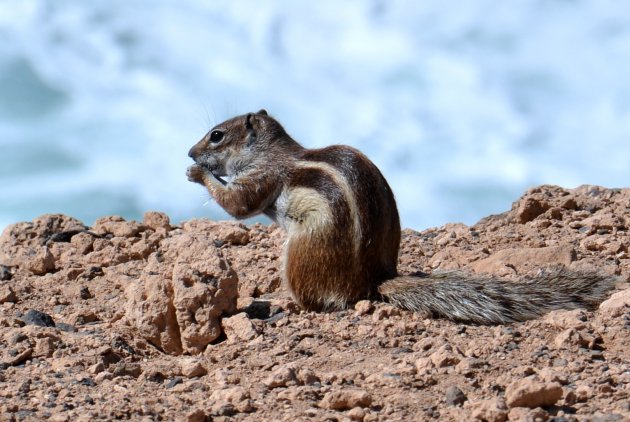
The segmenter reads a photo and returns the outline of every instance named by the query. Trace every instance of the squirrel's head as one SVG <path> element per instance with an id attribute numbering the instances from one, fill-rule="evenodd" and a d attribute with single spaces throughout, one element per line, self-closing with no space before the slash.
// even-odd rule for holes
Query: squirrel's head
<path id="1" fill-rule="evenodd" d="M 232 118 L 215 126 L 196 144 L 190 150 L 188 155 L 199 165 L 204 167 L 216 176 L 233 176 L 253 164 L 257 158 L 262 158 L 261 153 L 269 150 L 269 146 L 288 137 L 282 126 L 274 119 L 267 114 L 266 110 L 263 109 L 255 113 L 250 113 Z"/>

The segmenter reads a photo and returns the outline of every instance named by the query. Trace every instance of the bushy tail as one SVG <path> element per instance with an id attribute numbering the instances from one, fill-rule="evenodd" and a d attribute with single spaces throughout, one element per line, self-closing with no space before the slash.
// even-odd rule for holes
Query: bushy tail
<path id="1" fill-rule="evenodd" d="M 536 318 L 552 310 L 584 308 L 593 309 L 603 300 L 614 286 L 617 278 L 597 273 L 576 273 L 565 270 L 543 273 L 539 277 L 513 282 L 490 276 L 482 276 L 456 271 L 439 272 L 425 276 L 401 276 L 386 281 L 379 286 L 379 292 L 386 301 L 401 308 L 458 321 L 482 324 L 502 324 Z"/>

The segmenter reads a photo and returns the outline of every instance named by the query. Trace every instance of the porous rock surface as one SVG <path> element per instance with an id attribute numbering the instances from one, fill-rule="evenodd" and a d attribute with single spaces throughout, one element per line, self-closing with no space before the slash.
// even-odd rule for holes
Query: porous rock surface
<path id="1" fill-rule="evenodd" d="M 537 320 L 503 326 L 480 326 L 433 320 L 382 303 L 361 301 L 352 309 L 330 313 L 301 312 L 280 281 L 282 230 L 273 226 L 191 220 L 174 226 L 163 213 L 149 212 L 140 223 L 113 216 L 99 219 L 91 228 L 69 216 L 49 215 L 7 227 L 0 237 L 0 420 L 78 421 L 122 419 L 143 420 L 328 420 L 351 421 L 428 420 L 630 420 L 630 290 L 627 283 L 630 277 L 630 189 L 608 189 L 589 185 L 570 190 L 552 186 L 533 187 L 504 214 L 487 217 L 475 225 L 452 224 L 420 231 L 404 230 L 399 265 L 400 273 L 428 272 L 443 269 L 460 269 L 503 276 L 506 282 L 553 267 L 567 267 L 578 272 L 596 270 L 620 277 L 617 291 L 596 310 L 555 311 Z"/>

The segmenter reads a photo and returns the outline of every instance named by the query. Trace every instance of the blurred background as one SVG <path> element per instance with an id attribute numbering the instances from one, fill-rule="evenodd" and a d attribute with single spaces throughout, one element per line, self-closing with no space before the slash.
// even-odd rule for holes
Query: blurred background
<path id="1" fill-rule="evenodd" d="M 626 188 L 630 183 L 630 8 L 611 0 L 445 1 L 437 0 L 284 1 L 118 0 L 80 2 L 60 0 L 0 0 L 0 227 L 45 213 L 64 212 L 92 224 L 96 217 L 113 214 L 140 219 L 144 210 L 165 210 L 175 222 L 193 217 L 228 218 L 199 186 L 186 181 L 187 151 L 214 124 L 234 115 L 265 108 L 303 145 L 316 148 L 340 142 L 360 148 L 380 167 L 397 195 L 403 226 L 420 229 L 449 222 L 473 223 L 485 215 L 505 211 L 527 188 L 539 184 L 556 184 L 570 188 L 584 183 Z"/>

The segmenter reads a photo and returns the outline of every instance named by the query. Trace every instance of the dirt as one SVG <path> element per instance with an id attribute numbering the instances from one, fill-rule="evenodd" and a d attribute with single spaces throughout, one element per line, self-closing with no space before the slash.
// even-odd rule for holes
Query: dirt
<path id="1" fill-rule="evenodd" d="M 320 420 L 343 421 L 437 420 L 617 421 L 630 419 L 630 272 L 630 190 L 585 186 L 572 190 L 543 185 L 526 192 L 507 213 L 485 218 L 475 225 L 451 224 L 422 231 L 404 230 L 399 269 L 404 274 L 456 268 L 499 275 L 509 281 L 553 267 L 566 267 L 577 271 L 596 270 L 620 277 L 616 292 L 595 311 L 556 311 L 536 320 L 503 326 L 477 326 L 421 317 L 383 303 L 360 301 L 352 309 L 330 313 L 301 312 L 280 283 L 282 231 L 274 226 L 191 220 L 173 226 L 166 215 L 149 211 L 141 223 L 106 216 L 90 227 L 69 216 L 49 215 L 7 227 L 0 238 L 0 419 L 9 420 L 79 421 L 124 419 L 201 421 L 208 420 Z"/>

